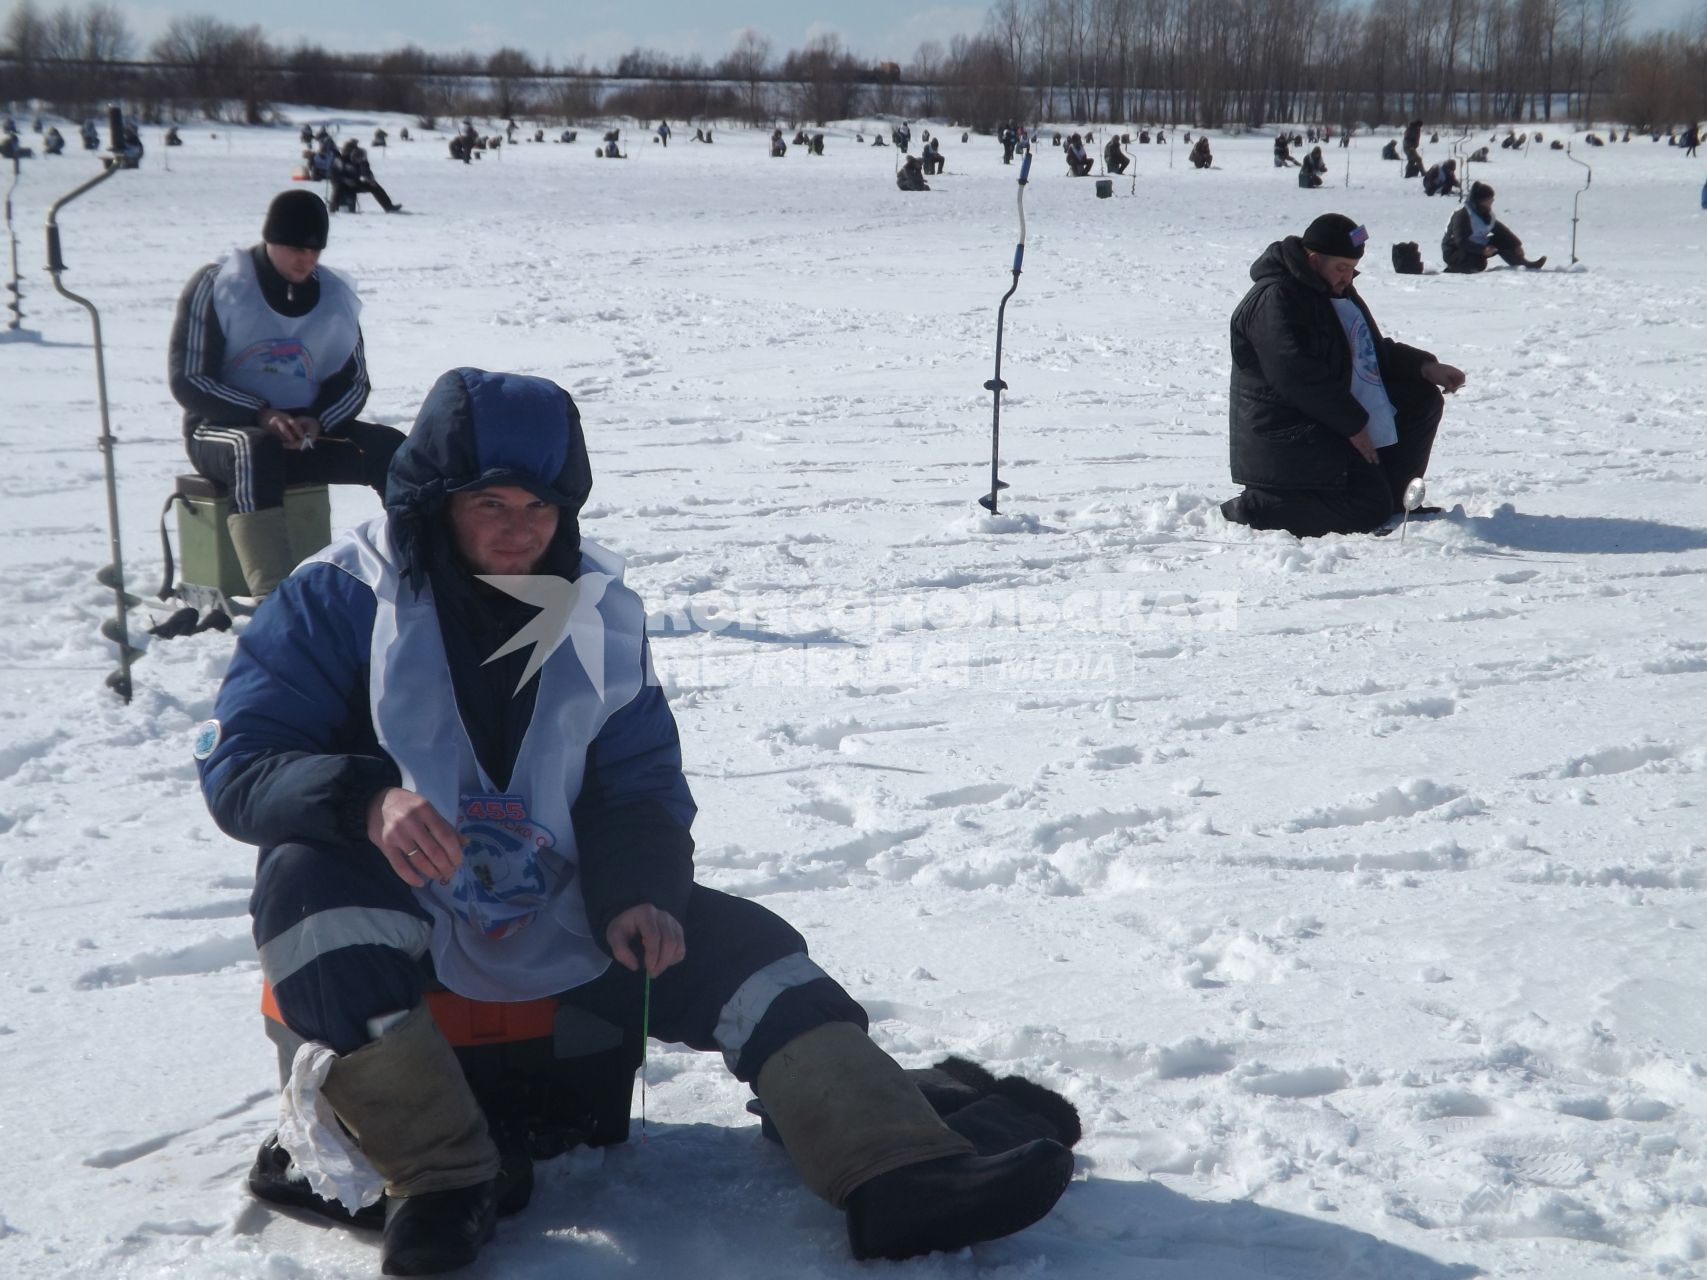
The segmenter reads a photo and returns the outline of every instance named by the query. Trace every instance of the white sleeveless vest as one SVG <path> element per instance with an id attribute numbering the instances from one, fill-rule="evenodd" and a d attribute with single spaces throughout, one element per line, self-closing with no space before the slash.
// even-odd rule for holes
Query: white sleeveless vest
<path id="1" fill-rule="evenodd" d="M 1471 241 L 1477 245 L 1484 247 L 1488 244 L 1493 227 L 1493 222 L 1482 218 L 1474 205 L 1466 204 L 1464 207 L 1468 215 L 1471 229 L 1470 234 Z"/>
<path id="2" fill-rule="evenodd" d="M 584 984 L 603 972 L 610 961 L 592 937 L 581 889 L 571 809 L 580 792 L 587 750 L 611 715 L 629 703 L 649 680 L 644 657 L 644 605 L 621 581 L 622 558 L 591 542 L 582 542 L 583 570 L 568 617 L 540 642 L 548 647 L 532 717 L 503 797 L 484 773 L 459 716 L 430 584 L 418 596 L 402 581 L 386 519 L 381 515 L 354 529 L 315 558 L 336 564 L 372 588 L 378 601 L 370 652 L 369 694 L 374 727 L 382 747 L 400 767 L 403 786 L 422 795 L 466 838 L 464 864 L 448 886 L 432 882 L 414 892 L 434 921 L 431 948 L 438 978 L 452 990 L 476 1000 L 511 1001 L 541 998 Z M 553 617 L 549 608 L 534 621 L 545 624 Z"/>
<path id="3" fill-rule="evenodd" d="M 1361 311 L 1351 299 L 1335 297 L 1331 303 L 1346 334 L 1352 357 L 1351 392 L 1368 414 L 1367 428 L 1372 444 L 1377 448 L 1387 447 L 1397 442 L 1396 413 L 1384 384 L 1371 330 Z"/>
<path id="4" fill-rule="evenodd" d="M 361 305 L 354 286 L 340 274 L 324 266 L 317 267 L 320 295 L 317 305 L 303 317 L 286 317 L 272 310 L 262 294 L 250 250 L 237 247 L 220 260 L 211 299 L 225 342 L 221 381 L 262 398 L 270 407 L 294 411 L 312 406 L 322 384 L 344 367 L 357 346 Z"/>

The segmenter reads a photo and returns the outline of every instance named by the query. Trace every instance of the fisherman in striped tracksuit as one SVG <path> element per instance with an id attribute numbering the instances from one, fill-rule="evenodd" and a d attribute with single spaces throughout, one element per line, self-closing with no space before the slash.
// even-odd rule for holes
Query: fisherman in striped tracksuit
<path id="1" fill-rule="evenodd" d="M 303 483 L 366 484 L 383 494 L 388 463 L 404 436 L 394 428 L 356 421 L 369 393 L 356 288 L 344 276 L 318 264 L 330 224 L 325 204 L 310 191 L 294 190 L 276 196 L 268 210 L 261 244 L 234 250 L 197 272 L 181 294 L 171 339 L 169 365 L 172 394 L 183 408 L 187 451 L 196 471 L 230 491 L 232 507 L 228 525 L 250 595 L 263 598 L 293 568 L 282 505 L 286 486 Z"/>

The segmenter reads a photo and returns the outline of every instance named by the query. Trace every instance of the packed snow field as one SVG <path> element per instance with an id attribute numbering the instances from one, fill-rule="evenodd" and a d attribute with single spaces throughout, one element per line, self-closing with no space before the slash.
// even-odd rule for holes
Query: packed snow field
<path id="1" fill-rule="evenodd" d="M 1647 141 L 1576 153 L 1596 166 L 1569 267 L 1572 202 L 1586 171 L 1542 146 L 1473 167 L 1546 272 L 1394 276 L 1390 245 L 1414 239 L 1433 268 L 1452 202 L 1424 198 L 1370 138 L 1328 148 L 1329 186 L 1310 193 L 1270 166 L 1270 138 L 1213 135 L 1216 168 L 1193 172 L 1183 143 L 1145 147 L 1105 201 L 1046 145 L 1029 186 L 1026 271 L 1007 313 L 1002 514 L 985 514 L 995 316 L 1017 233 L 1015 177 L 993 140 L 944 129 L 948 169 L 927 195 L 895 190 L 894 154 L 831 128 L 825 157 L 767 158 L 764 133 L 719 129 L 713 146 L 628 136 L 628 160 L 595 160 L 592 144 L 510 146 L 467 167 L 447 160 L 443 134 L 396 144 L 399 120 L 292 110 L 293 120 L 394 133 L 375 169 L 406 214 L 337 216 L 325 260 L 360 283 L 373 392 L 366 418 L 405 427 L 435 376 L 463 363 L 553 377 L 580 403 L 596 475 L 584 531 L 627 557 L 680 725 L 697 800 L 700 879 L 781 911 L 872 1013 L 875 1038 L 909 1066 L 957 1053 L 1063 1091 L 1085 1119 L 1076 1181 L 1049 1219 L 1018 1237 L 903 1265 L 907 1275 L 1196 1280 L 1707 1275 L 1707 875 L 1700 815 L 1707 769 L 1707 412 L 1707 219 L 1697 198 L 1707 164 Z M 255 857 L 207 819 L 189 751 L 235 643 L 218 632 L 148 644 L 128 708 L 104 690 L 107 538 L 89 321 L 36 271 L 47 205 L 96 169 L 86 153 L 28 161 L 15 196 L 31 340 L 0 345 L 0 593 L 9 603 L 0 642 L 0 1275 L 25 1277 L 357 1277 L 377 1272 L 376 1242 L 252 1203 L 241 1180 L 277 1109 L 246 907 Z M 1262 248 L 1329 209 L 1363 220 L 1373 236 L 1361 289 L 1385 331 L 1467 371 L 1436 446 L 1430 499 L 1463 512 L 1387 538 L 1298 539 L 1226 525 L 1227 319 Z M 805 1192 L 716 1057 L 658 1044 L 648 1065 L 648 1141 L 542 1164 L 537 1192 L 470 1274 L 511 1277 L 854 1277 L 838 1214 Z M 61 214 L 69 285 L 98 303 L 104 321 L 129 585 L 150 598 L 161 560 L 154 524 L 184 453 L 164 370 L 174 300 L 193 269 L 257 232 L 299 155 L 295 129 L 199 129 L 88 195 Z M 336 491 L 335 525 L 378 510 L 369 491 Z"/>

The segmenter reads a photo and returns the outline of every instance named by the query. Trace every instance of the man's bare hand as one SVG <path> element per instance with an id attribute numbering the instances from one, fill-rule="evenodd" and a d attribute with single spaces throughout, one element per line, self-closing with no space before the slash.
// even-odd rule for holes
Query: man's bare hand
<path id="1" fill-rule="evenodd" d="M 1349 442 L 1366 462 L 1374 465 L 1378 461 L 1376 448 L 1373 444 L 1367 426 L 1349 439 Z"/>
<path id="2" fill-rule="evenodd" d="M 623 912 L 613 919 L 607 929 L 606 940 L 615 959 L 630 970 L 639 971 L 643 965 L 648 976 L 655 978 L 686 957 L 684 930 L 674 916 L 649 904 L 641 904 Z"/>
<path id="3" fill-rule="evenodd" d="M 300 434 L 298 448 L 304 450 L 313 448 L 315 443 L 322 433 L 322 425 L 318 418 L 307 415 L 293 415 L 293 420 Z"/>
<path id="4" fill-rule="evenodd" d="M 462 863 L 462 844 L 457 832 L 422 795 L 401 787 L 389 787 L 375 794 L 369 803 L 366 816 L 367 836 L 381 851 L 397 876 L 413 887 L 422 887 L 430 878 L 446 884 Z"/>
<path id="5" fill-rule="evenodd" d="M 303 437 L 302 420 L 284 411 L 269 408 L 261 411 L 257 416 L 257 425 L 279 438 L 287 448 L 300 448 Z"/>
<path id="6" fill-rule="evenodd" d="M 1424 379 L 1439 387 L 1447 394 L 1452 394 L 1465 385 L 1466 375 L 1456 367 L 1437 361 L 1431 361 L 1422 365 L 1419 372 Z"/>

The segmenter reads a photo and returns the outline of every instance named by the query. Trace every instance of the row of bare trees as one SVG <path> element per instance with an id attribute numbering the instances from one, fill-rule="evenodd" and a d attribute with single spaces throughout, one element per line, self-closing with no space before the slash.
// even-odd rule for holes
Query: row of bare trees
<path id="1" fill-rule="evenodd" d="M 1015 120 L 1142 121 L 1259 127 L 1274 121 L 1383 125 L 1419 116 L 1435 122 L 1606 118 L 1659 127 L 1707 116 L 1707 15 L 1696 30 L 1629 36 L 1631 0 L 1177 0 L 996 0 L 981 33 L 922 42 L 908 65 L 863 63 L 830 34 L 778 55 L 764 35 L 749 29 L 715 62 L 635 48 L 604 70 L 578 61 L 556 66 L 518 49 L 444 55 L 409 46 L 379 54 L 336 51 L 309 42 L 280 48 L 257 26 L 239 27 L 208 16 L 178 16 L 143 52 L 118 8 L 104 0 L 47 11 L 19 0 L 0 32 L 0 102 L 42 101 L 74 117 L 117 97 L 146 119 L 232 116 L 258 124 L 276 101 L 408 113 L 427 121 L 470 114 L 575 121 L 603 113 L 678 119 L 743 118 L 755 124 L 781 119 L 819 123 L 870 113 L 948 118 L 984 130 Z"/>
<path id="2" fill-rule="evenodd" d="M 985 82 L 996 65 L 1006 70 L 1012 112 L 1039 118 L 1264 124 L 1275 120 L 1383 124 L 1419 117 L 1439 122 L 1566 118 L 1587 122 L 1608 114 L 1635 124 L 1678 122 L 1707 116 L 1706 17 L 1695 31 L 1630 39 L 1631 0 L 1279 0 L 996 0 L 982 35 L 953 49 L 949 63 L 981 65 Z"/>
<path id="3" fill-rule="evenodd" d="M 69 116 L 87 115 L 101 102 L 121 98 L 144 118 L 232 117 L 256 124 L 268 118 L 273 102 L 311 103 L 330 107 L 395 111 L 430 118 L 479 110 L 509 116 L 528 108 L 578 118 L 598 109 L 598 95 L 575 79 L 578 63 L 557 71 L 520 50 L 504 48 L 488 55 L 432 54 L 412 45 L 378 54 L 338 52 L 307 41 L 286 49 L 269 40 L 260 25 L 238 26 L 204 15 L 176 16 L 144 52 L 118 9 L 100 0 L 78 9 L 66 3 L 50 13 L 37 8 L 33 0 L 19 0 L 0 32 L 0 102 L 47 102 Z M 537 81 L 541 74 L 560 77 L 544 92 Z"/>

